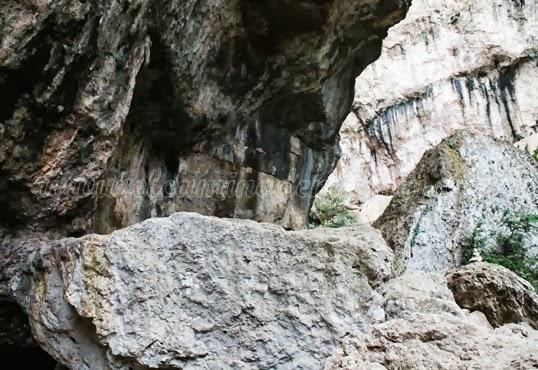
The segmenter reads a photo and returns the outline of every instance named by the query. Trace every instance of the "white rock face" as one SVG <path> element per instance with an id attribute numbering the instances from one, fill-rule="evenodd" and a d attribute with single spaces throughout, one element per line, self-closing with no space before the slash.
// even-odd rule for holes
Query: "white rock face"
<path id="1" fill-rule="evenodd" d="M 335 230 L 321 229 L 289 233 L 277 226 L 246 221 L 219 219 L 187 213 L 179 213 L 167 218 L 149 220 L 106 236 L 91 235 L 78 239 L 67 239 L 42 249 L 13 283 L 15 295 L 28 314 L 35 338 L 55 358 L 70 368 L 79 370 L 169 368 L 196 369 L 319 369 L 340 343 L 341 338 L 351 330 L 363 330 L 369 323 L 383 320 L 382 298 L 372 289 L 390 277 L 392 253 L 376 230 L 366 226 Z"/>
<path id="2" fill-rule="evenodd" d="M 415 0 L 405 20 L 393 27 L 385 40 L 381 57 L 361 74 L 356 81 L 354 109 L 341 129 L 343 156 L 324 189 L 337 188 L 350 193 L 350 202 L 361 203 L 375 194 L 391 194 L 414 167 L 426 150 L 434 146 L 458 129 L 462 128 L 515 142 L 536 132 L 538 128 L 538 56 L 538 5 L 537 1 L 509 0 Z"/>
<path id="3" fill-rule="evenodd" d="M 473 235 L 482 240 L 480 248 L 487 250 L 499 249 L 499 236 L 510 236 L 506 224 L 507 211 L 513 216 L 538 213 L 538 163 L 526 153 L 505 142 L 486 136 L 459 131 L 426 153 L 416 167 L 399 188 L 383 215 L 373 225 L 380 229 L 386 241 L 395 253 L 394 271 L 399 274 L 405 271 L 425 271 L 434 272 L 446 270 L 460 265 L 465 251 Z M 532 228 L 525 234 L 524 245 L 534 255 L 538 250 L 538 231 Z"/>
<path id="4" fill-rule="evenodd" d="M 360 207 L 360 211 L 358 213 L 358 221 L 364 223 L 372 223 L 376 221 L 383 213 L 390 203 L 393 197 L 391 196 L 376 195 L 368 200 Z"/>
<path id="5" fill-rule="evenodd" d="M 517 147 L 523 150 L 527 150 L 529 153 L 534 154 L 534 153 L 538 148 L 538 134 L 534 134 L 524 138 L 524 139 L 520 141 L 515 144 L 516 146 Z"/>

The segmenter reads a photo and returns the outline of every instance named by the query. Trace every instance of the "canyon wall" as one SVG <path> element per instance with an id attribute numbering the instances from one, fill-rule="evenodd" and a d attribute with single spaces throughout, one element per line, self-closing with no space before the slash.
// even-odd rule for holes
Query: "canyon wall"
<path id="1" fill-rule="evenodd" d="M 346 120 L 341 130 L 343 155 L 336 169 L 327 182 L 325 189 L 336 188 L 348 193 L 349 201 L 360 204 L 377 194 L 391 195 L 415 166 L 425 152 L 460 128 L 516 142 L 538 131 L 538 91 L 535 86 L 538 82 L 538 8 L 536 1 L 488 0 L 415 0 L 405 20 L 392 28 L 384 41 L 381 57 L 364 71 L 356 80 L 353 110 Z"/>
<path id="2" fill-rule="evenodd" d="M 388 28 L 403 18 L 409 5 L 409 0 L 321 1 L 317 0 L 258 2 L 246 0 L 103 1 L 53 0 L 7 0 L 0 9 L 0 232 L 0 344 L 31 343 L 24 317 L 10 295 L 7 283 L 30 252 L 40 249 L 47 240 L 81 236 L 91 232 L 107 233 L 152 217 L 164 216 L 182 210 L 223 217 L 245 218 L 276 223 L 287 228 L 304 228 L 314 193 L 322 186 L 339 156 L 338 134 L 341 123 L 350 108 L 353 96 L 353 78 L 378 56 Z"/>
<path id="3" fill-rule="evenodd" d="M 304 227 L 314 192 L 324 183 L 338 156 L 338 130 L 352 102 L 352 78 L 377 57 L 388 28 L 404 17 L 406 6 L 405 1 L 302 1 L 294 4 L 284 0 L 267 5 L 246 1 L 97 1 L 85 2 L 60 0 L 51 2 L 31 1 L 9 1 L 2 7 L 0 63 L 1 131 L 0 163 L 1 221 L 17 227 L 40 224 L 52 229 L 58 224 L 76 235 L 91 231 L 106 232 L 155 216 L 161 216 L 180 210 L 274 222 L 290 228 Z M 120 184 L 122 192 L 107 192 L 105 199 L 91 197 L 99 179 Z M 148 192 L 151 187 L 162 191 Z"/>

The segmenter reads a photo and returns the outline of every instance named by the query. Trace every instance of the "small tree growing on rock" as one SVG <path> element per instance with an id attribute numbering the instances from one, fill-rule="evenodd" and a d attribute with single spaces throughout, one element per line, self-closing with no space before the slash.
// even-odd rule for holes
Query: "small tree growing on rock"
<path id="1" fill-rule="evenodd" d="M 357 223 L 357 220 L 355 216 L 346 206 L 344 202 L 344 197 L 340 192 L 334 191 L 328 192 L 318 196 L 315 201 L 311 213 L 311 218 L 313 221 L 314 225 L 319 225 L 327 227 L 337 228 L 352 225 Z"/>

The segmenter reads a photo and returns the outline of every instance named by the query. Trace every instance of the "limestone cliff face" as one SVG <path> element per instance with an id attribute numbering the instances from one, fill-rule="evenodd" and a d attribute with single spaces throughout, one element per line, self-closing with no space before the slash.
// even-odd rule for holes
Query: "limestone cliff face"
<path id="1" fill-rule="evenodd" d="M 487 134 L 515 142 L 538 131 L 538 91 L 535 87 L 538 82 L 538 7 L 536 1 L 488 0 L 415 0 L 406 19 L 391 29 L 384 43 L 381 57 L 356 79 L 356 93 L 353 112 L 342 128 L 342 144 L 343 156 L 327 183 L 327 187 L 338 187 L 351 193 L 352 200 L 361 203 L 375 194 L 391 194 L 416 165 L 423 153 L 457 130 L 464 128 L 473 132 Z"/>
<path id="2" fill-rule="evenodd" d="M 79 234 L 92 230 L 106 232 L 151 217 L 183 209 L 207 214 L 271 221 L 294 229 L 304 225 L 315 189 L 322 185 L 337 160 L 338 129 L 351 104 L 353 77 L 377 57 L 388 27 L 404 17 L 407 1 L 277 1 L 267 5 L 249 1 L 86 1 L 57 0 L 49 2 L 12 0 L 2 4 L 0 58 L 1 133 L 0 160 L 2 221 L 13 225 L 44 224 L 49 228 L 69 223 L 72 233 Z M 117 192 L 98 202 L 81 189 L 103 179 L 122 184 L 121 189 L 135 185 L 135 190 Z M 239 190 L 223 196 L 222 183 L 243 185 Z M 148 195 L 145 190 L 152 186 L 163 191 Z M 208 189 L 199 191 L 201 182 Z"/>

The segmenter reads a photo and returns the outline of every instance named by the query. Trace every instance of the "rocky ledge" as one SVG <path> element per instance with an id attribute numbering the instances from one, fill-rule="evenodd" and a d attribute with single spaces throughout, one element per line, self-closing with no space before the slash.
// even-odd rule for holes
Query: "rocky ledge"
<path id="1" fill-rule="evenodd" d="M 441 275 L 415 272 L 393 280 L 387 285 L 387 305 L 397 306 L 386 322 L 374 325 L 365 332 L 354 332 L 344 339 L 342 347 L 335 355 L 328 359 L 326 369 L 388 370 L 405 369 L 516 369 L 523 370 L 538 367 L 538 332 L 526 324 L 509 324 L 493 329 L 482 312 L 478 311 L 472 312 L 458 307 L 447 285 L 446 279 Z M 472 294 L 478 298 L 483 292 L 475 289 Z M 476 268 L 472 265 L 467 270 Z"/>
<path id="2" fill-rule="evenodd" d="M 303 228 L 315 192 L 322 186 L 338 158 L 338 130 L 352 103 L 354 77 L 377 57 L 388 28 L 404 17 L 410 0 L 324 1 L 274 1 L 270 3 L 241 0 L 196 1 L 111 0 L 83 1 L 73 0 L 33 1 L 7 0 L 0 11 L 0 99 L 0 175 L 0 221 L 10 222 L 13 228 L 27 225 L 61 229 L 63 233 L 107 232 L 153 217 L 181 211 L 273 222 L 289 228 Z M 94 195 L 96 188 L 108 196 L 97 203 Z"/>
<path id="3" fill-rule="evenodd" d="M 366 328 L 368 324 L 382 319 L 381 296 L 373 290 L 391 276 L 392 251 L 387 247 L 379 232 L 367 226 L 343 230 L 320 230 L 287 232 L 278 226 L 247 221 L 218 219 L 187 213 L 177 213 L 168 218 L 152 219 L 106 236 L 91 235 L 78 239 L 66 239 L 42 248 L 13 283 L 16 298 L 29 315 L 34 337 L 45 350 L 64 365 L 76 370 L 170 368 L 193 369 L 208 368 L 319 369 L 339 344 L 342 337 L 352 329 Z"/>
<path id="4" fill-rule="evenodd" d="M 453 271 L 447 277 L 438 273 L 411 272 L 391 280 L 393 255 L 378 231 L 368 226 L 288 232 L 277 226 L 247 221 L 221 219 L 188 213 L 178 213 L 166 218 L 152 219 L 105 236 L 93 235 L 55 242 L 38 251 L 11 283 L 15 297 L 28 314 L 34 337 L 47 352 L 69 369 L 197 369 L 201 368 L 272 369 L 409 369 L 438 367 L 443 369 L 484 367 L 526 369 L 538 365 L 538 332 L 526 323 L 535 324 L 537 295 L 530 286 L 508 270 L 483 263 L 475 263 Z"/>

